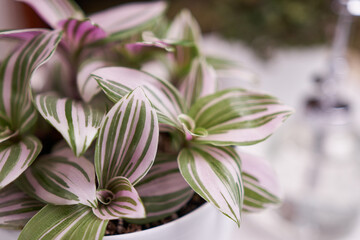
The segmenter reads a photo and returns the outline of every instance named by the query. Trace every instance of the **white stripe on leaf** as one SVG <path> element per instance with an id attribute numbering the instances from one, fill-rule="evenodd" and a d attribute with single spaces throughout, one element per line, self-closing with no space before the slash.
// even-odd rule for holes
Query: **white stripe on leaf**
<path id="1" fill-rule="evenodd" d="M 32 136 L 27 136 L 19 140 L 13 140 L 11 139 L 1 143 L 0 148 L 0 189 L 4 187 L 19 177 L 32 163 L 41 151 L 42 145 L 40 141 L 36 137 Z"/>
<path id="2" fill-rule="evenodd" d="M 136 188 L 144 204 L 147 214 L 147 218 L 138 223 L 150 222 L 158 219 L 162 219 L 170 215 L 178 210 L 188 202 L 194 193 L 180 173 L 177 162 L 177 155 L 171 154 L 160 154 L 158 153 L 153 166 L 147 174 L 136 186 Z"/>
<path id="3" fill-rule="evenodd" d="M 170 26 L 166 36 L 166 38 L 170 40 L 183 41 L 188 41 L 198 43 L 201 41 L 201 31 L 199 26 L 197 22 L 188 10 L 182 10 L 175 18 Z"/>
<path id="4" fill-rule="evenodd" d="M 197 128 L 202 128 L 206 130 L 209 135 L 197 138 L 196 141 L 203 143 L 208 143 L 216 145 L 250 145 L 264 140 L 270 136 L 292 113 L 292 108 L 282 104 L 275 98 L 271 96 L 259 93 L 247 91 L 242 89 L 231 89 L 217 92 L 217 93 L 198 99 L 189 111 L 189 116 L 194 119 Z"/>
<path id="5" fill-rule="evenodd" d="M 108 221 L 99 219 L 94 215 L 89 207 L 79 205 L 61 206 L 47 205 L 37 214 L 30 220 L 22 231 L 19 237 L 19 240 L 37 239 L 40 240 L 77 240 L 81 239 L 92 240 L 101 240 L 104 235 Z"/>
<path id="6" fill-rule="evenodd" d="M 206 63 L 205 59 L 194 59 L 192 62 L 191 69 L 187 77 L 183 81 L 180 85 L 179 89 L 185 100 L 189 108 L 198 98 L 215 93 L 217 89 L 217 85 L 216 74 L 214 70 L 211 66 Z"/>
<path id="7" fill-rule="evenodd" d="M 64 34 L 63 41 L 64 45 L 71 53 L 75 54 L 79 54 L 82 49 L 88 45 L 106 37 L 106 34 L 100 27 L 89 20 L 66 19 L 59 22 L 59 28 L 63 30 Z M 79 57 L 78 55 L 73 57 Z"/>
<path id="8" fill-rule="evenodd" d="M 271 166 L 268 162 L 261 158 L 247 153 L 242 152 L 238 152 L 241 158 L 242 162 L 242 170 L 243 174 L 242 177 L 244 184 L 244 195 L 245 193 L 243 210 L 250 212 L 256 212 L 266 208 L 270 206 L 277 206 L 280 202 L 281 188 L 275 173 Z"/>
<path id="9" fill-rule="evenodd" d="M 80 95 L 85 102 L 90 102 L 94 96 L 96 96 L 101 90 L 101 88 L 93 77 L 91 77 L 91 73 L 97 69 L 104 67 L 109 64 L 107 64 L 107 62 L 101 59 L 90 59 L 92 60 L 85 61 L 80 67 L 79 71 L 77 75 L 77 86 L 79 90 Z"/>
<path id="10" fill-rule="evenodd" d="M 159 134 L 158 122 L 156 113 L 142 90 L 139 87 L 124 97 L 112 107 L 104 119 L 103 123 L 100 130 L 96 145 L 95 160 L 96 173 L 99 181 L 100 188 L 104 188 L 111 179 L 118 176 L 122 176 L 128 178 L 132 184 L 136 184 L 148 171 L 152 165 L 156 154 Z"/>
<path id="11" fill-rule="evenodd" d="M 109 34 L 112 34 L 111 38 L 120 39 L 126 38 L 133 34 L 138 33 L 144 30 L 163 14 L 166 8 L 166 2 L 156 1 L 158 2 L 138 3 L 129 3 L 94 14 L 90 15 L 90 19 L 95 22 L 101 27 Z"/>
<path id="12" fill-rule="evenodd" d="M 30 90 L 29 82 L 33 73 L 36 69 L 50 58 L 61 38 L 61 31 L 45 31 L 42 33 L 38 34 L 34 37 L 24 42 L 16 49 L 14 53 L 5 58 L 0 66 L 0 114 L 7 117 L 12 131 L 19 130 L 20 133 L 26 131 L 33 126 L 36 120 L 36 112 L 31 102 L 29 94 Z"/>
<path id="13" fill-rule="evenodd" d="M 177 116 L 185 111 L 183 100 L 180 96 L 179 92 L 172 85 L 149 74 L 133 69 L 122 67 L 109 67 L 96 70 L 92 75 L 98 82 L 104 92 L 112 101 L 117 102 L 130 91 L 141 86 L 152 104 L 158 112 L 159 121 L 161 123 L 182 129 L 181 124 L 177 121 Z"/>
<path id="14" fill-rule="evenodd" d="M 22 229 L 25 225 L 45 204 L 35 199 L 30 197 L 23 192 L 13 184 L 11 184 L 6 187 L 0 191 L 0 227 L 11 229 Z"/>
<path id="15" fill-rule="evenodd" d="M 48 95 L 42 94 L 35 97 L 35 104 L 38 110 L 43 117 L 45 119 L 60 132 L 71 148 L 77 157 L 78 156 L 82 155 L 88 148 L 98 133 L 99 128 L 104 115 L 103 112 L 89 105 L 66 98 L 59 98 Z"/>
<path id="16" fill-rule="evenodd" d="M 241 175 L 240 159 L 235 150 L 231 147 L 219 147 L 213 146 L 199 145 L 188 148 L 184 148 L 180 153 L 178 157 L 178 162 L 181 174 L 191 187 L 196 192 L 207 201 L 213 205 L 225 215 L 240 225 L 241 217 L 241 211 L 243 203 L 244 193 L 243 185 Z"/>
<path id="17" fill-rule="evenodd" d="M 94 165 L 88 160 L 83 157 L 76 158 L 70 148 L 64 148 L 49 155 L 43 156 L 39 159 L 18 179 L 19 187 L 32 196 L 44 202 L 56 205 L 66 205 L 81 204 L 93 207 L 97 207 L 96 193 L 95 176 Z"/>
<path id="18" fill-rule="evenodd" d="M 131 219 L 136 218 L 145 218 L 145 209 L 136 190 L 127 178 L 123 177 L 115 177 L 109 181 L 105 187 L 107 189 L 98 191 L 99 207 L 92 209 L 93 213 L 99 218 L 103 220 L 111 220 L 121 218 L 127 218 Z"/>
<path id="19" fill-rule="evenodd" d="M 42 33 L 49 31 L 46 29 L 37 28 L 33 28 L 31 29 L 22 29 L 10 30 L 6 30 L 4 31 L 0 30 L 0 39 L 6 38 L 20 40 L 29 40 L 33 38 L 39 34 Z"/>
<path id="20" fill-rule="evenodd" d="M 84 14 L 77 4 L 72 0 L 39 0 L 35 1 L 31 0 L 17 0 L 23 2 L 27 4 L 33 8 L 45 22 L 49 24 L 53 28 L 57 28 L 59 21 L 70 18 L 79 19 L 83 19 L 85 18 Z"/>

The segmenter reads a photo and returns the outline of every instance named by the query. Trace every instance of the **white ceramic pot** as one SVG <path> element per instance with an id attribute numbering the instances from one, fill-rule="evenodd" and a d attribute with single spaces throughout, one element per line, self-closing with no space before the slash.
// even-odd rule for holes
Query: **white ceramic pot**
<path id="1" fill-rule="evenodd" d="M 231 235 L 233 231 L 235 223 L 230 220 L 209 204 L 207 203 L 194 211 L 176 220 L 160 226 L 146 230 L 127 234 L 106 236 L 102 239 L 106 240 L 232 240 Z M 12 240 L 16 240 L 21 232 L 15 231 L 0 229 L 0 239 Z"/>
<path id="2" fill-rule="evenodd" d="M 108 236 L 104 237 L 104 240 L 176 240 L 231 240 L 230 236 L 235 223 L 223 216 L 219 211 L 209 204 L 207 203 L 194 211 L 176 220 L 160 226 L 146 230 L 127 234 Z"/>

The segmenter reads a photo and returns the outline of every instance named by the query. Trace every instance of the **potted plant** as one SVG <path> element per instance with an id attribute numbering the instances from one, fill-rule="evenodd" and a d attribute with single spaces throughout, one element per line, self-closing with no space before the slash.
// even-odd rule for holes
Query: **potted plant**
<path id="1" fill-rule="evenodd" d="M 264 161 L 243 152 L 237 147 L 255 144 L 268 138 L 293 111 L 270 95 L 243 89 L 217 90 L 216 69 L 235 67 L 228 61 L 204 55 L 201 49 L 201 33 L 197 24 L 188 11 L 183 11 L 168 25 L 162 16 L 166 6 L 164 2 L 132 3 L 86 17 L 77 5 L 70 0 L 40 1 L 20 0 L 29 4 L 53 29 L 33 29 L 2 31 L 0 37 L 17 43 L 16 48 L 1 61 L 0 70 L 0 145 L 0 226 L 8 228 L 23 229 L 18 239 L 102 239 L 109 221 L 123 220 L 132 224 L 145 224 L 167 217 L 186 205 L 195 193 L 210 204 L 179 220 L 144 232 L 121 235 L 107 239 L 151 239 L 151 232 L 159 237 L 157 229 L 177 224 L 187 227 L 191 218 L 204 219 L 213 206 L 240 226 L 242 212 L 256 211 L 279 202 L 271 169 Z"/>

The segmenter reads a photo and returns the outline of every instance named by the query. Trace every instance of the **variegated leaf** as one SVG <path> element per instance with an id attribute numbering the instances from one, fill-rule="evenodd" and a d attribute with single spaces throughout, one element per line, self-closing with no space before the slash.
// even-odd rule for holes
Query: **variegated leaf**
<path id="1" fill-rule="evenodd" d="M 176 17 L 170 26 L 166 36 L 167 39 L 180 41 L 179 40 L 185 41 L 196 42 L 196 43 L 200 41 L 201 39 L 201 31 L 199 26 L 197 22 L 193 17 L 189 11 L 185 9 L 180 12 Z"/>
<path id="2" fill-rule="evenodd" d="M 59 28 L 64 31 L 64 35 L 63 39 L 64 41 L 64 45 L 74 54 L 78 54 L 85 46 L 98 40 L 102 39 L 106 37 L 106 33 L 100 27 L 88 20 L 67 19 L 59 22 Z"/>
<path id="3" fill-rule="evenodd" d="M 36 137 L 32 136 L 27 136 L 22 139 L 18 141 L 11 139 L 1 143 L 0 148 L 0 189 L 4 187 L 19 177 L 32 163 L 41 151 L 42 146 L 40 141 Z"/>
<path id="4" fill-rule="evenodd" d="M 91 59 L 89 60 L 84 62 L 80 67 L 79 71 L 77 75 L 77 86 L 79 90 L 79 92 L 82 98 L 85 102 L 90 102 L 94 96 L 96 96 L 101 90 L 100 86 L 99 85 L 93 77 L 91 77 L 91 73 L 97 69 L 104 67 L 109 64 L 107 62 L 101 59 Z"/>
<path id="5" fill-rule="evenodd" d="M 37 200 L 30 197 L 20 190 L 15 185 L 11 184 L 6 187 L 0 191 L 0 227 L 12 229 L 22 229 L 25 225 L 44 205 L 44 204 Z"/>
<path id="6" fill-rule="evenodd" d="M 93 208 L 93 213 L 99 218 L 103 220 L 112 220 L 120 218 L 145 218 L 145 209 L 136 190 L 127 178 L 123 177 L 116 177 L 107 182 L 106 189 L 98 190 L 98 194 L 99 204 L 98 208 Z"/>
<path id="7" fill-rule="evenodd" d="M 47 29 L 33 28 L 31 29 L 24 29 L 8 30 L 0 31 L 0 39 L 7 38 L 11 39 L 24 40 L 29 40 L 42 33 L 44 33 L 48 31 Z"/>
<path id="8" fill-rule="evenodd" d="M 207 201 L 213 205 L 225 215 L 240 225 L 241 217 L 241 212 L 244 196 L 244 192 L 241 174 L 240 158 L 236 152 L 232 147 L 221 147 L 202 145 L 201 145 L 183 149 L 178 156 L 178 162 L 181 174 L 192 188 L 196 192 Z"/>
<path id="9" fill-rule="evenodd" d="M 250 212 L 256 212 L 264 209 L 270 206 L 278 205 L 280 202 L 280 198 L 279 198 L 281 190 L 280 184 L 277 180 L 276 175 L 269 163 L 263 159 L 259 157 L 243 152 L 239 152 L 242 162 L 242 177 L 244 184 L 244 195 L 245 193 L 244 201 L 243 210 Z"/>
<path id="10" fill-rule="evenodd" d="M 96 70 L 92 75 L 96 79 L 103 90 L 110 99 L 115 102 L 119 101 L 126 94 L 137 87 L 141 86 L 152 104 L 158 112 L 159 122 L 163 124 L 182 129 L 181 125 L 178 121 L 177 116 L 185 111 L 184 103 L 179 93 L 172 85 L 149 74 L 133 69 L 122 67 L 109 67 Z"/>
<path id="11" fill-rule="evenodd" d="M 147 175 L 135 186 L 144 204 L 147 214 L 146 219 L 137 220 L 142 223 L 149 222 L 164 218 L 179 210 L 182 207 L 188 202 L 194 193 L 180 173 L 177 162 L 177 155 L 173 154 L 158 154 L 153 165 Z"/>
<path id="12" fill-rule="evenodd" d="M 269 95 L 248 91 L 241 89 L 224 90 L 197 100 L 191 108 L 189 112 L 189 116 L 194 119 L 197 128 L 205 129 L 207 134 L 195 140 L 202 143 L 208 143 L 216 145 L 248 145 L 257 143 L 266 139 L 291 115 L 293 109 L 280 103 L 277 99 Z"/>
<path id="13" fill-rule="evenodd" d="M 99 128 L 104 115 L 103 112 L 89 105 L 66 98 L 58 98 L 53 96 L 43 94 L 35 96 L 35 104 L 38 110 L 43 117 L 45 119 L 60 132 L 71 148 L 77 157 L 78 156 L 82 155 L 88 148 L 98 133 Z"/>
<path id="14" fill-rule="evenodd" d="M 184 97 L 187 104 L 189 108 L 198 98 L 215 93 L 217 89 L 217 85 L 216 74 L 214 70 L 211 66 L 206 63 L 205 59 L 194 59 L 192 63 L 190 72 L 188 76 L 184 79 L 179 88 L 180 92 Z"/>
<path id="15" fill-rule="evenodd" d="M 46 240 L 77 240 L 81 239 L 92 240 L 101 240 L 104 235 L 108 221 L 99 219 L 94 215 L 89 207 L 79 205 L 61 206 L 47 205 L 29 221 L 19 236 L 19 240 L 27 240 L 31 239 Z"/>
<path id="16" fill-rule="evenodd" d="M 97 207 L 95 176 L 94 165 L 88 160 L 83 157 L 76 158 L 70 148 L 66 148 L 57 151 L 49 155 L 44 156 L 37 160 L 17 181 L 19 187 L 31 196 L 49 204 L 60 205 L 66 205 L 81 204 L 93 207 Z"/>
<path id="17" fill-rule="evenodd" d="M 23 2 L 31 6 L 39 15 L 39 16 L 53 28 L 57 28 L 59 21 L 70 18 L 79 19 L 83 19 L 85 18 L 84 14 L 77 4 L 72 0 L 35 0 L 37 1 L 31 0 L 17 0 Z"/>
<path id="18" fill-rule="evenodd" d="M 109 34 L 111 34 L 110 39 L 122 39 L 128 37 L 133 34 L 138 33 L 144 30 L 163 14 L 166 8 L 166 3 L 161 1 L 156 2 L 138 3 L 130 3 L 126 4 L 97 13 L 90 16 L 90 19 L 98 24 Z"/>
<path id="19" fill-rule="evenodd" d="M 0 115 L 6 116 L 9 125 L 12 130 L 19 130 L 20 133 L 26 131 L 33 126 L 36 120 L 36 112 L 30 100 L 29 91 L 29 82 L 33 72 L 51 56 L 57 45 L 60 40 L 61 34 L 59 31 L 52 31 L 39 34 L 20 45 L 15 52 L 6 58 L 2 63 L 0 67 Z"/>
<path id="20" fill-rule="evenodd" d="M 8 126 L 5 125 L 7 124 L 1 124 L 1 120 L 0 123 L 0 143 L 1 143 L 19 134 L 18 133 L 17 131 L 14 132 L 10 130 Z"/>
<path id="21" fill-rule="evenodd" d="M 132 184 L 136 184 L 148 171 L 152 165 L 156 154 L 159 135 L 158 122 L 156 113 L 141 88 L 138 88 L 126 95 L 118 102 L 113 106 L 104 119 L 100 131 L 99 136 L 97 140 L 95 154 L 95 166 L 100 188 L 104 188 L 111 179 L 118 176 L 122 176 L 128 178 Z"/>

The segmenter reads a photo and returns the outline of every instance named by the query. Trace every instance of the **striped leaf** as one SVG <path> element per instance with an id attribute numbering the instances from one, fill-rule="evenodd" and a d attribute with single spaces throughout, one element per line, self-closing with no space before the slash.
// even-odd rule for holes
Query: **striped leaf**
<path id="1" fill-rule="evenodd" d="M 197 193 L 207 201 L 213 205 L 225 215 L 234 221 L 240 226 L 241 215 L 241 211 L 243 203 L 244 193 L 241 175 L 240 159 L 235 150 L 231 147 L 221 147 L 202 145 L 201 145 L 183 149 L 178 156 L 178 162 L 181 174 L 196 193 Z"/>
<path id="2" fill-rule="evenodd" d="M 194 193 L 180 173 L 177 162 L 177 155 L 171 154 L 158 153 L 153 166 L 147 174 L 136 186 L 136 188 L 144 204 L 147 215 L 145 219 L 136 221 L 140 223 L 146 223 L 165 218 L 166 217 L 177 211 L 188 202 Z"/>
<path id="3" fill-rule="evenodd" d="M 43 94 L 35 96 L 35 104 L 38 110 L 43 117 L 45 119 L 60 132 L 71 148 L 77 157 L 78 156 L 82 155 L 88 148 L 98 133 L 98 129 L 104 116 L 103 112 L 89 105 L 66 98 L 59 98 L 48 95 Z"/>
<path id="4" fill-rule="evenodd" d="M 11 139 L 1 143 L 0 146 L 0 189 L 12 182 L 20 176 L 32 163 L 41 151 L 42 147 L 41 143 L 36 137 L 32 136 L 27 136 L 20 140 L 16 141 Z"/>
<path id="5" fill-rule="evenodd" d="M 126 4 L 97 13 L 90 16 L 90 19 L 98 24 L 109 34 L 111 39 L 121 39 L 126 38 L 133 34 L 138 33 L 144 30 L 155 22 L 164 12 L 166 8 L 166 2 L 156 1 L 158 2 L 151 2 L 145 3 L 141 2 L 137 3 L 130 3 Z"/>
<path id="6" fill-rule="evenodd" d="M 18 179 L 19 187 L 31 196 L 49 204 L 60 205 L 66 205 L 81 204 L 93 207 L 97 207 L 96 193 L 95 176 L 94 165 L 88 160 L 83 157 L 76 158 L 70 148 L 65 148 L 53 153 L 49 155 L 43 156 L 39 159 Z"/>
<path id="7" fill-rule="evenodd" d="M 106 37 L 106 33 L 99 27 L 95 24 L 88 20 L 67 19 L 59 22 L 59 28 L 64 31 L 64 35 L 63 40 L 64 40 L 64 44 L 72 53 L 79 54 L 75 51 L 81 51 L 83 47 L 98 40 L 102 39 Z"/>
<path id="8" fill-rule="evenodd" d="M 11 130 L 18 130 L 23 133 L 33 126 L 36 120 L 36 112 L 30 100 L 29 91 L 29 83 L 33 72 L 51 56 L 60 40 L 61 34 L 59 31 L 52 31 L 39 34 L 20 45 L 15 52 L 6 58 L 5 59 L 0 66 L 0 115 L 6 117 Z"/>
<path id="9" fill-rule="evenodd" d="M 181 125 L 178 121 L 177 116 L 185 111 L 184 104 L 182 99 L 179 93 L 172 85 L 149 74 L 133 69 L 121 67 L 108 67 L 96 70 L 92 75 L 98 82 L 101 88 L 112 101 L 117 102 L 130 91 L 137 87 L 141 86 L 152 104 L 158 112 L 159 122 L 163 124 L 182 129 Z"/>
<path id="10" fill-rule="evenodd" d="M 145 209 L 136 190 L 127 178 L 123 177 L 115 177 L 108 182 L 105 190 L 99 190 L 98 193 L 99 204 L 98 208 L 93 208 L 93 213 L 99 218 L 103 220 L 112 220 L 122 218 L 145 218 Z"/>
<path id="11" fill-rule="evenodd" d="M 25 225 L 44 205 L 44 204 L 30 197 L 20 190 L 15 185 L 11 184 L 6 187 L 0 191 L 0 227 L 12 229 L 22 229 Z"/>
<path id="12" fill-rule="evenodd" d="M 214 70 L 211 66 L 206 63 L 205 59 L 194 59 L 192 63 L 190 72 L 188 76 L 184 80 L 181 84 L 179 88 L 180 92 L 184 97 L 187 104 L 189 108 L 198 98 L 215 93 L 217 89 L 217 84 L 216 75 Z"/>
<path id="13" fill-rule="evenodd" d="M 189 112 L 189 116 L 194 119 L 197 128 L 201 128 L 207 130 L 207 134 L 195 140 L 202 143 L 208 143 L 216 145 L 248 145 L 257 143 L 266 139 L 279 127 L 292 112 L 291 108 L 282 104 L 275 98 L 271 96 L 259 93 L 252 92 L 241 89 L 232 89 L 228 90 L 224 90 L 197 100 L 191 108 Z"/>
<path id="14" fill-rule="evenodd" d="M 80 67 L 79 71 L 77 75 L 77 86 L 79 90 L 80 95 L 85 102 L 90 102 L 93 98 L 95 96 L 101 91 L 101 89 L 99 85 L 91 75 L 91 73 L 97 69 L 104 67 L 109 64 L 107 62 L 101 59 L 92 59 L 85 61 Z"/>
<path id="15" fill-rule="evenodd" d="M 5 122 L 5 124 L 1 124 L 1 120 L 0 122 L 0 143 L 1 143 L 17 135 L 18 134 L 17 130 L 16 132 L 11 131 L 8 126 L 7 127 Z"/>
<path id="16" fill-rule="evenodd" d="M 77 240 L 81 239 L 92 240 L 100 240 L 103 238 L 108 221 L 99 219 L 94 215 L 89 207 L 79 205 L 61 206 L 47 205 L 37 214 L 30 220 L 22 231 L 18 239 L 23 240 L 35 239 L 42 240 Z"/>
<path id="17" fill-rule="evenodd" d="M 77 4 L 72 0 L 35 0 L 37 1 L 31 0 L 16 0 L 27 4 L 33 8 L 43 20 L 49 24 L 53 28 L 57 28 L 60 21 L 66 19 L 70 18 L 79 19 L 83 19 L 85 18 L 84 14 Z"/>
<path id="18" fill-rule="evenodd" d="M 166 36 L 167 39 L 172 40 L 178 40 L 176 41 L 183 40 L 181 41 L 199 42 L 201 39 L 201 31 L 199 26 L 196 20 L 195 19 L 188 10 L 184 9 L 177 15 L 170 26 Z"/>
<path id="19" fill-rule="evenodd" d="M 277 180 L 276 175 L 269 163 L 263 159 L 259 157 L 242 152 L 239 153 L 242 161 L 242 177 L 244 184 L 244 195 L 245 193 L 244 201 L 243 210 L 249 212 L 256 212 L 264 209 L 270 206 L 278 205 L 280 202 L 279 195 L 280 197 L 281 188 L 279 183 Z"/>
<path id="20" fill-rule="evenodd" d="M 156 154 L 159 135 L 158 123 L 156 113 L 149 102 L 141 88 L 137 88 L 124 97 L 112 107 L 106 116 L 101 126 L 99 136 L 97 140 L 95 154 L 95 166 L 99 184 L 102 190 L 112 178 L 119 176 L 127 177 L 132 184 L 136 184 L 148 171 L 152 165 Z"/>
<path id="21" fill-rule="evenodd" d="M 6 38 L 10 39 L 25 40 L 29 40 L 33 38 L 39 34 L 49 31 L 45 29 L 40 29 L 34 28 L 32 29 L 25 29 L 7 30 L 3 30 L 5 31 L 0 30 L 0 39 Z"/>

